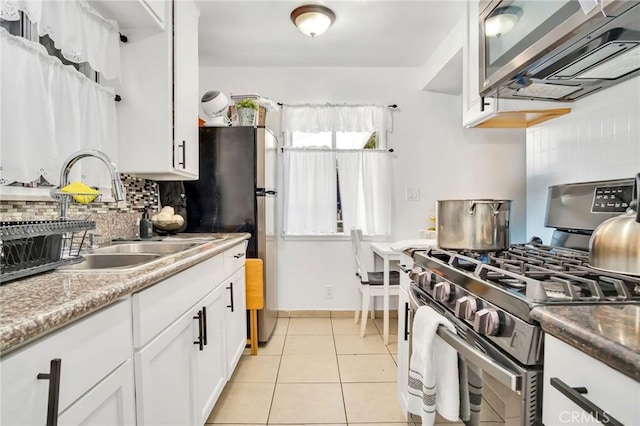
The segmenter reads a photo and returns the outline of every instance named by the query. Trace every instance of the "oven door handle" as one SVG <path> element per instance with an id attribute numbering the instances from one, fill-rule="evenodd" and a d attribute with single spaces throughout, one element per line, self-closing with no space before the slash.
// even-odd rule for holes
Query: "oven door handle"
<path id="1" fill-rule="evenodd" d="M 457 335 L 452 333 L 443 326 L 438 326 L 437 335 L 441 337 L 444 341 L 456 350 L 461 357 L 478 367 L 506 386 L 511 390 L 520 393 L 522 386 L 522 376 L 506 368 L 493 360 L 463 340 Z"/>

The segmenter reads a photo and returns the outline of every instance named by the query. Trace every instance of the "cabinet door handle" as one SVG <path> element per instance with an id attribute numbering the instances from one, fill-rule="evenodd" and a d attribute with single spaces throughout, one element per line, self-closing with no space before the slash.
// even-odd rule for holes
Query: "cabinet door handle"
<path id="1" fill-rule="evenodd" d="M 231 309 L 231 312 L 234 312 L 234 307 L 233 288 L 233 282 L 230 282 L 230 283 L 229 287 L 226 287 L 226 289 L 230 290 L 230 305 L 227 305 L 227 307 Z"/>
<path id="2" fill-rule="evenodd" d="M 617 426 L 623 426 L 623 424 L 614 418 L 608 413 L 580 394 L 587 394 L 587 389 L 583 387 L 579 387 L 573 388 L 557 378 L 550 378 L 550 384 L 565 396 L 598 421 L 606 425 Z"/>
<path id="3" fill-rule="evenodd" d="M 202 311 L 202 315 L 203 333 L 203 337 L 204 341 L 203 343 L 206 347 L 207 343 L 207 327 L 206 312 L 206 308 L 207 307 L 203 306 Z"/>
<path id="4" fill-rule="evenodd" d="M 245 253 L 239 253 L 233 256 L 233 257 L 237 259 L 239 259 L 245 256 Z"/>
<path id="5" fill-rule="evenodd" d="M 199 345 L 199 351 L 203 351 L 204 347 L 203 332 L 203 318 L 202 311 L 198 311 L 197 315 L 192 318 L 194 319 L 198 319 L 198 323 L 199 331 L 198 339 L 194 342 L 194 344 Z"/>
<path id="6" fill-rule="evenodd" d="M 409 303 L 405 301 L 405 307 L 404 326 L 404 340 L 408 342 L 409 330 L 408 332 L 409 316 Z"/>
<path id="7" fill-rule="evenodd" d="M 37 375 L 37 379 L 44 380 L 49 380 L 48 399 L 47 415 L 46 426 L 57 426 L 58 417 L 59 397 L 61 366 L 61 358 L 51 359 L 49 373 L 40 373 Z"/>
<path id="8" fill-rule="evenodd" d="M 181 166 L 184 170 L 186 167 L 186 142 L 187 141 L 183 140 L 181 145 L 180 146 L 182 150 L 182 161 L 177 164 Z"/>

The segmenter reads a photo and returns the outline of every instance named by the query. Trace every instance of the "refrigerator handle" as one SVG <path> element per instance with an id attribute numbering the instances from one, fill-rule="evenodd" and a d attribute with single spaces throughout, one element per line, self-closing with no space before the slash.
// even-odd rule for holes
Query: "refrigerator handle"
<path id="1" fill-rule="evenodd" d="M 256 188 L 256 196 L 265 196 L 270 195 L 274 196 L 277 195 L 277 191 L 263 188 Z"/>

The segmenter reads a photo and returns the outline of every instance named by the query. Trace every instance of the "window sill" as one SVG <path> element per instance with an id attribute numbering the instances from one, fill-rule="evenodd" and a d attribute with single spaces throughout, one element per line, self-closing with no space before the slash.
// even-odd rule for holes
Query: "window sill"
<path id="1" fill-rule="evenodd" d="M 350 241 L 351 239 L 350 234 L 339 233 L 334 234 L 286 234 L 281 237 L 286 241 Z M 361 239 L 364 241 L 388 241 L 390 236 L 388 235 L 366 235 Z"/>

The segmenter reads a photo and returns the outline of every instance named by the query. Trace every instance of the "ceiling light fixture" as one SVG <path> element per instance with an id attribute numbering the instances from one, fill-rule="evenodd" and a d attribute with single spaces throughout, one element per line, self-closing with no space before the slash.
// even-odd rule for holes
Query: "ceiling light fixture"
<path id="1" fill-rule="evenodd" d="M 494 37 L 498 38 L 502 35 L 505 34 L 514 28 L 519 19 L 522 14 L 522 9 L 515 6 L 498 7 L 485 21 L 485 35 L 489 37 Z"/>
<path id="2" fill-rule="evenodd" d="M 312 38 L 322 34 L 331 26 L 335 19 L 335 13 L 330 9 L 326 7 L 318 5 L 305 5 L 297 8 L 292 11 L 290 16 L 293 23 L 302 33 Z"/>

